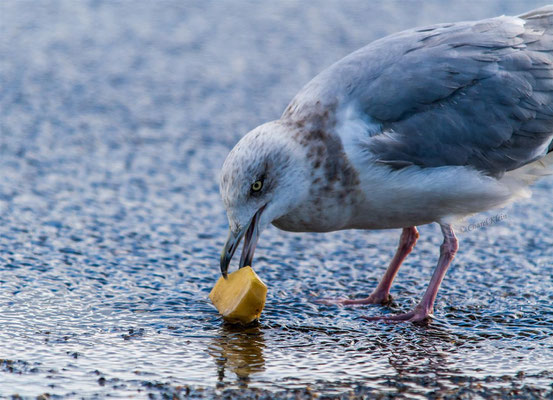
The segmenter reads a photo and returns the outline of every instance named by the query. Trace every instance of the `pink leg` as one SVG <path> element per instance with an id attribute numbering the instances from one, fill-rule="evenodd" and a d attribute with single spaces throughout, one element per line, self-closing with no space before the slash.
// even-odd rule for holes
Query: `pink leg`
<path id="1" fill-rule="evenodd" d="M 438 290 L 448 268 L 454 258 L 458 248 L 458 241 L 450 225 L 441 225 L 441 229 L 444 236 L 444 241 L 440 248 L 440 255 L 437 267 L 432 277 L 428 287 L 420 302 L 412 311 L 403 314 L 388 316 L 362 317 L 370 321 L 379 320 L 394 322 L 392 321 L 407 321 L 416 322 L 426 320 L 433 312 L 433 308 Z"/>
<path id="2" fill-rule="evenodd" d="M 375 304 L 385 304 L 391 301 L 391 297 L 389 293 L 394 279 L 400 267 L 407 256 L 413 249 L 419 236 L 419 234 L 416 227 L 403 228 L 403 229 L 400 239 L 399 245 L 395 255 L 390 263 L 388 268 L 378 286 L 368 297 L 360 299 L 329 299 L 319 301 L 325 304 L 354 305 Z"/>

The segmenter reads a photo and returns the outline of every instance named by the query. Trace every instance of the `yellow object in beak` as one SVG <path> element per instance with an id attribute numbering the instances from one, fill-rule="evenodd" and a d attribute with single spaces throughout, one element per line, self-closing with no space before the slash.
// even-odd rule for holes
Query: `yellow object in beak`
<path id="1" fill-rule="evenodd" d="M 247 266 L 229 274 L 227 280 L 221 276 L 208 296 L 226 322 L 247 324 L 259 318 L 264 306 L 267 292 L 267 286 L 260 279 L 251 267 Z"/>

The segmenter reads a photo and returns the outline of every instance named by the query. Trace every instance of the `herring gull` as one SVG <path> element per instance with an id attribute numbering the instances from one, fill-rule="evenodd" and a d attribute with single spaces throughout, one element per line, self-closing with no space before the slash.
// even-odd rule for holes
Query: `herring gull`
<path id="1" fill-rule="evenodd" d="M 441 24 L 405 31 L 382 38 L 352 53 L 320 73 L 299 92 L 287 107 L 279 120 L 266 123 L 247 133 L 230 152 L 222 168 L 220 189 L 230 226 L 230 234 L 222 253 L 220 265 L 222 275 L 226 277 L 230 261 L 243 237 L 245 241 L 239 267 L 250 266 L 260 233 L 271 223 L 279 229 L 297 232 L 325 232 L 348 229 L 383 229 L 402 228 L 399 247 L 379 285 L 367 298 L 335 300 L 339 304 L 383 304 L 389 301 L 390 287 L 403 261 L 413 248 L 419 235 L 416 226 L 437 222 L 444 236 L 437 266 L 425 293 L 413 310 L 399 315 L 371 317 L 366 319 L 392 321 L 423 321 L 431 316 L 439 286 L 458 249 L 453 223 L 467 216 L 502 206 L 529 194 L 528 187 L 540 177 L 553 173 L 553 4 L 518 16 L 503 16 L 477 21 Z"/>

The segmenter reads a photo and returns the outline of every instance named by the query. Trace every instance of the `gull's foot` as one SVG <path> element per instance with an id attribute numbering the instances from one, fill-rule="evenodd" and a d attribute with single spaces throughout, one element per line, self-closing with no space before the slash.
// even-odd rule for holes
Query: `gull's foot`
<path id="1" fill-rule="evenodd" d="M 388 294 L 384 295 L 372 294 L 366 298 L 358 299 L 352 299 L 342 298 L 332 299 L 334 298 L 316 300 L 315 302 L 319 304 L 332 305 L 359 305 L 376 304 L 385 305 L 391 303 L 392 297 Z"/>
<path id="2" fill-rule="evenodd" d="M 421 307 L 417 307 L 410 312 L 394 315 L 365 316 L 360 317 L 366 320 L 370 321 L 397 322 L 426 322 L 430 320 L 432 314 L 430 310 L 426 310 Z"/>

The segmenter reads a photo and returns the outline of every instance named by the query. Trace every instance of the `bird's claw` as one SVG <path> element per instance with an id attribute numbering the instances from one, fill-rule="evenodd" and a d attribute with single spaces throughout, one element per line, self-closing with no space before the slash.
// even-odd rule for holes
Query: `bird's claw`
<path id="1" fill-rule="evenodd" d="M 315 303 L 319 304 L 330 305 L 341 305 L 341 306 L 374 304 L 385 305 L 391 303 L 392 299 L 391 295 L 387 294 L 385 295 L 373 294 L 365 298 L 360 299 L 338 298 L 325 298 L 316 300 Z"/>
<path id="2" fill-rule="evenodd" d="M 409 322 L 417 323 L 428 322 L 431 318 L 432 314 L 428 311 L 423 309 L 416 308 L 410 312 L 394 315 L 365 316 L 360 317 L 368 321 L 381 321 L 390 323 Z"/>
<path id="3" fill-rule="evenodd" d="M 358 300 L 345 298 L 324 298 L 315 300 L 316 305 L 317 304 L 328 305 L 336 305 L 340 306 L 349 305 L 359 305 L 368 304 L 370 303 L 365 303 L 361 301 L 365 299 Z"/>

